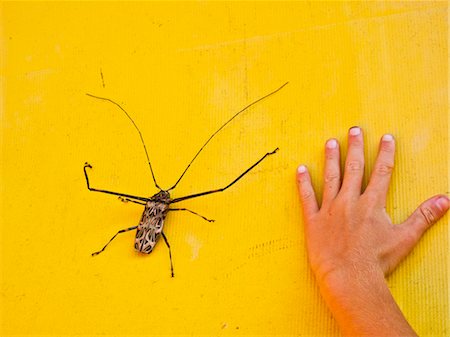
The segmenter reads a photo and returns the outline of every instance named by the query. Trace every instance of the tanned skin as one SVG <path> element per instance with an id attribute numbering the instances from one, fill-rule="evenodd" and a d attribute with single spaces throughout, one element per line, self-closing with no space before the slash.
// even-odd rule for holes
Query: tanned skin
<path id="1" fill-rule="evenodd" d="M 364 169 L 364 149 L 362 128 L 354 127 L 348 131 L 348 150 L 343 177 L 340 171 L 340 153 L 339 144 L 336 139 L 329 139 L 325 144 L 324 190 L 322 203 L 319 207 L 311 182 L 311 177 L 305 165 L 298 166 L 296 177 L 303 211 L 307 249 L 310 265 L 319 286 L 321 294 L 344 336 L 418 336 L 401 312 L 390 292 L 385 279 L 413 249 L 418 243 L 423 234 L 449 210 L 449 198 L 444 195 L 436 195 L 425 201 L 401 224 L 393 224 L 386 210 L 386 199 L 394 164 L 395 140 L 392 135 L 386 134 L 381 138 L 378 155 L 367 188 L 362 193 L 362 184 Z"/>

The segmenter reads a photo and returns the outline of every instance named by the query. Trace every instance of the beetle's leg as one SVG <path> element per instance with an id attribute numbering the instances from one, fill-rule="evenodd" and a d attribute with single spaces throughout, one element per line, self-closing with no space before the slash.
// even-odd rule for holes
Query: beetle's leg
<path id="1" fill-rule="evenodd" d="M 198 197 L 214 193 L 221 192 L 229 188 L 255 167 L 267 157 L 267 156 L 275 154 L 277 152 L 278 148 L 277 147 L 274 151 L 266 153 L 265 155 L 254 164 L 250 167 L 234 180 L 229 184 L 226 187 L 214 190 L 208 191 L 203 192 L 178 198 L 172 199 L 171 203 L 179 202 L 184 200 Z"/>
<path id="2" fill-rule="evenodd" d="M 120 230 L 114 235 L 104 247 L 99 251 L 92 253 L 92 256 L 98 255 L 99 254 L 105 250 L 105 249 L 109 244 L 118 234 L 130 231 L 135 229 L 139 226 L 136 226 L 121 230 Z"/>
<path id="3" fill-rule="evenodd" d="M 120 196 L 119 199 L 121 201 L 125 203 L 130 202 L 131 202 L 142 205 L 146 205 L 146 203 L 138 201 L 133 200 L 128 198 L 125 198 Z"/>
<path id="4" fill-rule="evenodd" d="M 169 250 L 169 255 L 171 267 L 171 277 L 174 277 L 174 272 L 172 260 L 171 248 L 169 243 L 164 233 L 165 232 L 161 232 L 163 238 Z"/>
<path id="5" fill-rule="evenodd" d="M 209 219 L 191 210 L 184 208 L 169 208 L 168 211 L 187 211 L 191 213 L 200 217 L 209 222 L 213 222 L 216 220 L 210 219 Z"/>
<path id="6" fill-rule="evenodd" d="M 85 176 L 87 185 L 87 188 L 91 191 L 105 193 L 119 196 L 128 198 L 133 199 L 144 201 L 148 201 L 150 199 L 148 198 L 142 197 L 125 194 L 123 193 L 113 192 L 105 190 L 97 189 L 90 187 L 88 175 L 86 170 L 87 168 L 91 168 L 92 170 L 92 166 L 88 163 L 86 162 L 83 169 L 84 171 Z"/>

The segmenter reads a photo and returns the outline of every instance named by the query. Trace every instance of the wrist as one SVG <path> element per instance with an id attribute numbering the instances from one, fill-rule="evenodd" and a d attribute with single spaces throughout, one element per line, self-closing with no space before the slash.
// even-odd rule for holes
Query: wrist
<path id="1" fill-rule="evenodd" d="M 348 291 L 349 288 L 360 287 L 364 286 L 365 281 L 369 281 L 370 284 L 374 283 L 385 285 L 386 283 L 383 271 L 382 270 L 374 259 L 353 259 L 351 256 L 344 259 L 330 259 L 319 264 L 311 264 L 315 278 L 321 288 L 328 289 L 338 293 Z"/>
<path id="2" fill-rule="evenodd" d="M 351 263 L 352 264 L 336 265 L 320 272 L 316 272 L 315 276 L 321 290 L 327 291 L 334 296 L 345 296 L 356 291 L 364 291 L 374 288 L 379 290 L 388 289 L 383 271 L 377 266 L 373 264 Z"/>
<path id="3" fill-rule="evenodd" d="M 351 265 L 345 267 L 335 268 L 324 274 L 316 274 L 320 291 L 324 299 L 337 322 L 344 336 L 417 336 L 404 317 L 391 294 L 383 273 L 381 269 L 374 266 L 359 266 Z"/>

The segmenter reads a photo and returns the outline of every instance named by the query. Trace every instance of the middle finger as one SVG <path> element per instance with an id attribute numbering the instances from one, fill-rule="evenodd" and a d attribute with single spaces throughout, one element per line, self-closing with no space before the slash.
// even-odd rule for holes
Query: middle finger
<path id="1" fill-rule="evenodd" d="M 361 190 L 362 182 L 364 171 L 364 146 L 362 129 L 358 127 L 353 127 L 349 129 L 348 138 L 348 151 L 345 166 L 343 182 L 341 191 L 352 196 L 361 196 Z"/>
<path id="2" fill-rule="evenodd" d="M 339 145 L 336 139 L 330 139 L 326 142 L 325 149 L 325 157 L 324 180 L 324 187 L 323 194 L 322 207 L 327 207 L 337 195 L 339 191 L 341 182 L 340 175 L 340 156 Z"/>

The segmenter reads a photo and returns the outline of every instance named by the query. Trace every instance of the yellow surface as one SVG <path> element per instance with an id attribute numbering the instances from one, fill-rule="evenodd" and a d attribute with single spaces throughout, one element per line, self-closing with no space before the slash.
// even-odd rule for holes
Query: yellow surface
<path id="1" fill-rule="evenodd" d="M 368 167 L 373 163 L 379 138 L 385 131 L 395 134 L 398 144 L 397 165 L 389 198 L 389 213 L 399 223 L 424 199 L 436 193 L 448 193 L 447 2 L 374 3 L 335 2 L 315 3 L 140 3 L 2 3 L 1 7 L 1 82 L 2 86 L 1 165 L 1 335 L 255 335 L 338 336 L 337 328 L 319 295 L 306 261 L 302 222 L 293 176 L 298 163 L 308 164 L 317 187 L 320 183 L 323 143 L 333 135 L 345 144 L 346 130 L 360 124 L 366 132 Z M 85 160 L 93 165 L 92 186 L 149 197 L 155 192 L 140 141 L 129 120 L 113 105 L 87 97 L 87 92 L 117 100 L 128 110 L 142 130 L 158 181 L 166 189 L 181 173 L 187 163 L 215 129 L 245 105 L 287 82 L 291 83 L 280 92 L 257 105 L 228 125 L 205 149 L 172 195 L 176 197 L 226 185 L 266 152 L 280 146 L 279 153 L 265 160 L 256 170 L 226 192 L 179 203 L 217 221 L 212 224 L 183 211 L 169 215 L 164 229 L 172 246 L 176 277 L 170 278 L 168 252 L 162 240 L 150 256 L 138 255 L 133 248 L 134 232 L 119 235 L 103 254 L 93 258 L 90 254 L 102 247 L 117 230 L 137 225 L 142 209 L 139 205 L 120 203 L 115 197 L 87 191 L 82 169 Z M 448 215 L 428 232 L 418 247 L 388 281 L 405 315 L 421 336 L 449 336 L 448 252 Z"/>

